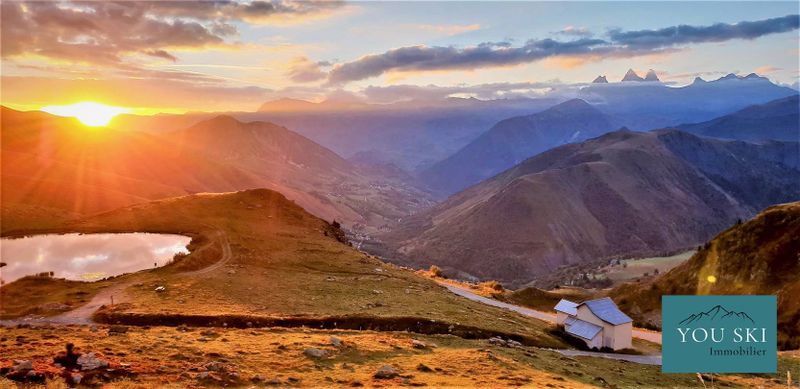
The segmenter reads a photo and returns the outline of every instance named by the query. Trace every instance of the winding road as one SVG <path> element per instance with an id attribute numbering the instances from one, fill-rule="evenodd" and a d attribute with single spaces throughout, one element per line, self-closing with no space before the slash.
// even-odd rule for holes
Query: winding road
<path id="1" fill-rule="evenodd" d="M 540 311 L 516 305 L 481 296 L 465 288 L 445 283 L 439 282 L 439 284 L 445 287 L 451 292 L 470 300 L 509 310 L 550 323 L 555 324 L 556 320 L 555 314 Z M 598 357 L 610 359 L 621 360 L 640 364 L 655 365 L 661 365 L 662 361 L 661 355 L 635 355 L 595 352 L 567 349 L 549 349 L 563 355 L 571 357 L 578 356 Z M 638 328 L 634 328 L 632 332 L 633 337 L 659 344 L 662 342 L 661 333 Z"/>
<path id="2" fill-rule="evenodd" d="M 528 316 L 551 323 L 555 324 L 556 317 L 555 314 L 536 310 L 516 305 L 503 302 L 476 294 L 466 288 L 444 283 L 439 283 L 453 293 L 471 300 L 497 307 L 517 312 L 523 315 Z M 659 344 L 662 344 L 661 333 L 640 328 L 633 328 L 632 337 Z"/>

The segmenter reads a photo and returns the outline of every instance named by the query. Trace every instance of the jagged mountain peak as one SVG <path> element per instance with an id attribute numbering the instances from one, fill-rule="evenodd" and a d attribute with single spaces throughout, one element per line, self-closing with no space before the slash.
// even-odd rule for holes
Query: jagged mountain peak
<path id="1" fill-rule="evenodd" d="M 644 81 L 644 78 L 643 78 L 636 73 L 633 69 L 628 69 L 628 70 L 625 75 L 621 81 L 623 82 L 630 81 Z"/>
<path id="2" fill-rule="evenodd" d="M 660 80 L 657 75 L 655 71 L 653 69 L 649 69 L 644 79 L 646 81 L 659 82 Z"/>
<path id="3" fill-rule="evenodd" d="M 607 84 L 608 82 L 608 81 L 605 75 L 599 75 L 591 82 L 594 84 Z"/>

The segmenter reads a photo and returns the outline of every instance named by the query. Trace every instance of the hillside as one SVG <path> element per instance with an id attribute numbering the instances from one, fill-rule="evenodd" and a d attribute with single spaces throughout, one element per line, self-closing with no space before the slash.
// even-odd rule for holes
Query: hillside
<path id="1" fill-rule="evenodd" d="M 797 95 L 776 100 L 760 105 L 754 105 L 725 116 L 701 123 L 680 125 L 680 129 L 700 135 L 720 138 L 744 140 L 763 140 L 772 139 L 776 140 L 797 141 L 800 137 L 800 99 Z"/>
<path id="2" fill-rule="evenodd" d="M 758 144 L 702 138 L 675 130 L 642 133 L 620 130 L 577 144 L 565 145 L 538 155 L 490 179 L 454 195 L 432 209 L 404 220 L 402 226 L 383 238 L 399 255 L 398 261 L 424 267 L 434 264 L 482 278 L 496 279 L 512 284 L 523 284 L 564 265 L 584 263 L 614 256 L 648 256 L 694 246 L 705 241 L 737 220 L 748 218 L 765 206 L 800 199 L 800 172 L 798 168 L 797 143 L 773 142 Z"/>
<path id="3" fill-rule="evenodd" d="M 74 119 L 64 118 L 38 112 L 21 112 L 2 108 L 2 194 L 4 210 L 13 204 L 44 206 L 78 213 L 102 211 L 150 199 L 198 192 L 231 190 L 244 187 L 256 187 L 259 181 L 252 175 L 198 155 L 183 155 L 157 136 L 139 132 L 87 128 Z"/>
<path id="4" fill-rule="evenodd" d="M 101 311 L 107 321 L 134 324 L 181 323 L 199 325 L 227 321 L 230 325 L 284 320 L 286 325 L 310 323 L 341 328 L 378 327 L 403 329 L 415 328 L 428 333 L 445 332 L 450 322 L 452 333 L 506 333 L 531 343 L 557 345 L 561 342 L 547 333 L 547 324 L 460 298 L 433 282 L 409 271 L 385 264 L 342 243 L 341 233 L 325 221 L 311 215 L 277 192 L 261 189 L 223 194 L 200 194 L 145 203 L 65 223 L 44 232 L 153 232 L 185 234 L 194 237 L 191 255 L 164 267 L 118 277 L 99 284 L 42 279 L 37 283 L 24 278 L 0 287 L 4 319 L 29 313 L 48 314 L 48 303 L 75 305 L 81 304 L 59 294 L 42 293 L 51 287 L 57 290 L 84 289 L 86 298 L 105 290 L 113 290 L 117 303 L 114 310 Z M 155 286 L 165 286 L 166 293 L 154 293 Z M 36 230 L 25 230 L 10 235 L 33 234 Z"/>
<path id="5" fill-rule="evenodd" d="M 665 377 L 657 366 L 583 356 L 567 356 L 550 349 L 567 347 L 544 322 L 462 298 L 414 272 L 383 263 L 340 242 L 341 234 L 330 224 L 311 215 L 281 195 L 267 189 L 233 193 L 192 195 L 136 205 L 29 233 L 46 232 L 112 232 L 135 231 L 178 233 L 193 236 L 190 255 L 172 264 L 93 283 L 27 277 L 0 287 L 3 319 L 32 313 L 31 320 L 3 323 L 6 336 L 0 342 L 6 351 L 0 367 L 11 378 L 18 360 L 31 361 L 36 375 L 57 384 L 63 371 L 52 362 L 67 342 L 111 366 L 104 376 L 82 372 L 82 385 L 106 383 L 107 387 L 284 386 L 426 386 L 439 387 L 544 385 L 568 388 L 596 387 L 598 383 L 623 387 L 684 387 L 696 384 L 694 375 L 678 374 Z M 99 324 L 30 326 L 41 317 L 60 314 L 61 303 L 73 309 L 83 304 L 100 306 L 94 318 Z M 716 381 L 735 388 L 770 383 L 774 377 L 718 376 Z M 797 367 L 795 359 L 780 357 L 780 372 Z M 522 345 L 509 344 L 489 336 L 518 340 Z M 14 383 L 0 376 L 0 386 Z"/>
<path id="6" fill-rule="evenodd" d="M 317 216 L 344 221 L 348 226 L 375 230 L 429 203 L 431 196 L 399 178 L 384 178 L 354 166 L 331 151 L 288 129 L 266 122 L 242 123 L 229 116 L 217 116 L 181 130 L 156 132 L 87 128 L 74 120 L 35 112 L 19 112 L 4 108 L 2 118 L 2 168 L 4 211 L 10 205 L 43 206 L 79 213 L 93 213 L 149 200 L 202 192 L 221 192 L 263 187 L 281 191 Z"/>
<path id="7" fill-rule="evenodd" d="M 612 119 L 582 100 L 574 99 L 554 106 L 544 111 L 530 115 L 514 117 L 500 121 L 491 128 L 451 156 L 435 164 L 420 174 L 421 179 L 433 188 L 451 194 L 488 178 L 536 154 L 560 145 L 580 141 L 601 135 L 615 128 Z"/>
<path id="8" fill-rule="evenodd" d="M 612 290 L 611 294 L 624 310 L 630 313 L 638 323 L 660 326 L 660 306 L 662 294 L 776 294 L 778 298 L 779 345 L 781 349 L 800 349 L 800 306 L 797 297 L 800 292 L 800 263 L 798 259 L 800 248 L 800 203 L 796 202 L 768 208 L 749 221 L 734 226 L 722 232 L 706 244 L 688 261 L 656 279 L 637 283 L 625 284 Z M 710 282 L 709 276 L 715 276 L 714 282 Z"/>

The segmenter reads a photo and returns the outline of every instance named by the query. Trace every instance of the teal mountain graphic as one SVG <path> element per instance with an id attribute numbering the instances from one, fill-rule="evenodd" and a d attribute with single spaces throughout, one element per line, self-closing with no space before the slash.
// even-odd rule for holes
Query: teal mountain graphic
<path id="1" fill-rule="evenodd" d="M 693 314 L 689 316 L 680 322 L 678 323 L 683 325 L 716 322 L 739 320 L 745 320 L 755 324 L 753 319 L 745 312 L 738 312 L 727 309 L 721 305 L 717 305 L 707 311 Z"/>

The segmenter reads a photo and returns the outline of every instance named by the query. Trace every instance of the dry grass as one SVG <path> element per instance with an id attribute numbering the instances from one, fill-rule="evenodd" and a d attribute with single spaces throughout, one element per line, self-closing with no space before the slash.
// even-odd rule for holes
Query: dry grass
<path id="1" fill-rule="evenodd" d="M 606 277 L 617 284 L 626 281 L 666 273 L 677 266 L 691 258 L 696 251 L 692 250 L 670 256 L 660 257 L 654 257 L 638 259 L 622 259 L 619 264 L 613 264 L 604 266 L 597 271 L 597 275 Z"/>
<path id="2" fill-rule="evenodd" d="M 0 319 L 5 319 L 28 315 L 43 316 L 51 316 L 82 305 L 90 300 L 99 291 L 112 283 L 107 281 L 89 282 L 70 281 L 68 280 L 29 276 L 22 278 L 7 286 L 0 288 Z"/>
<path id="3" fill-rule="evenodd" d="M 574 388 L 613 385 L 620 388 L 665 387 L 701 387 L 693 375 L 662 374 L 657 367 L 596 358 L 566 357 L 554 352 L 529 347 L 509 348 L 492 346 L 481 340 L 467 340 L 448 335 L 428 336 L 395 332 L 258 329 L 190 329 L 186 332 L 173 327 L 130 328 L 127 334 L 108 336 L 106 327 L 101 326 L 95 333 L 84 325 L 67 330 L 55 328 L 9 328 L 0 344 L 0 366 L 8 366 L 13 359 L 30 359 L 39 370 L 51 369 L 50 360 L 68 342 L 73 342 L 83 352 L 93 351 L 113 364 L 128 363 L 136 374 L 135 378 L 121 381 L 109 386 L 120 388 L 189 387 L 198 385 L 196 376 L 207 362 L 219 361 L 238 373 L 245 386 L 254 375 L 270 380 L 276 378 L 285 384 L 294 377 L 296 386 L 313 387 L 347 386 L 358 382 L 365 386 L 393 386 L 423 384 L 434 387 L 508 387 L 512 386 Z M 779 376 L 742 375 L 716 377 L 717 385 L 770 387 Z M 401 371 L 401 376 L 390 380 L 378 380 L 371 376 L 382 365 L 392 365 Z M 780 359 L 780 372 L 789 369 L 800 374 L 800 358 L 787 356 Z M 314 359 L 303 355 L 306 348 L 326 350 L 329 354 L 325 359 Z M 424 349 L 412 348 L 412 338 L 437 347 Z M 346 347 L 337 348 L 331 345 L 330 336 L 340 337 Z M 430 373 L 417 370 L 420 363 L 430 368 Z M 58 387 L 55 379 L 51 387 Z"/>
<path id="4" fill-rule="evenodd" d="M 125 285 L 126 311 L 130 313 L 156 314 L 247 315 L 270 317 L 316 317 L 346 315 L 385 317 L 416 317 L 519 335 L 543 346 L 563 347 L 563 342 L 547 333 L 548 324 L 504 310 L 469 301 L 453 294 L 430 280 L 398 267 L 386 264 L 337 241 L 329 224 L 309 214 L 276 192 L 263 189 L 229 194 L 205 194 L 153 202 L 98 215 L 63 226 L 63 232 L 159 232 L 187 234 L 204 237 L 210 242 L 219 241 L 220 230 L 228 239 L 232 254 L 226 265 L 210 273 L 186 272 L 196 261 L 207 262 L 202 250 L 197 250 L 175 265 L 137 273 L 111 281 L 112 285 Z M 56 290 L 59 285 L 25 285 L 12 283 L 0 289 L 3 295 L 21 295 L 30 290 Z M 20 297 L 20 303 L 35 307 L 56 298 L 45 297 L 44 293 L 35 293 L 28 297 Z M 166 293 L 154 293 L 155 286 L 166 286 Z M 80 285 L 90 294 L 95 285 Z M 124 296 L 115 296 L 119 303 Z"/>

